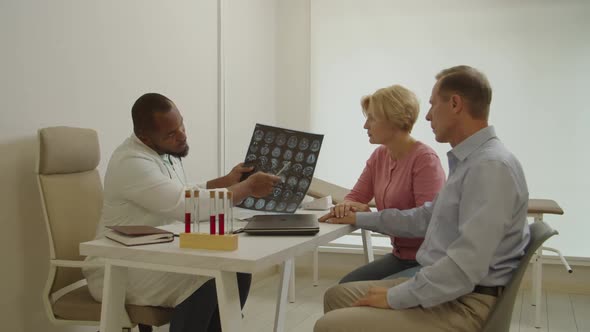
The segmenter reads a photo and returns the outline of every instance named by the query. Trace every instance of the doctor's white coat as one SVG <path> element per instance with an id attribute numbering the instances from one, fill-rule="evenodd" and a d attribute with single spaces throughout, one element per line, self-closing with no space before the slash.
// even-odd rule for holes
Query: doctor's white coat
<path id="1" fill-rule="evenodd" d="M 160 226 L 168 224 L 176 220 L 184 221 L 184 189 L 186 182 L 181 163 L 177 159 L 159 155 L 140 141 L 136 136 L 132 135 L 115 150 L 108 165 L 104 183 L 104 201 L 101 219 L 97 227 L 96 239 L 104 237 L 106 226 L 117 225 L 141 225 Z M 133 269 L 129 269 L 126 293 L 126 304 L 174 307 L 179 304 L 207 281 L 210 277 Z M 91 295 L 97 300 L 101 302 L 104 274 L 104 268 L 85 268 L 83 272 L 87 280 Z M 200 219 L 208 217 L 208 196 L 201 192 L 200 197 L 201 214 Z M 102 259 L 88 256 L 87 261 L 97 262 Z"/>

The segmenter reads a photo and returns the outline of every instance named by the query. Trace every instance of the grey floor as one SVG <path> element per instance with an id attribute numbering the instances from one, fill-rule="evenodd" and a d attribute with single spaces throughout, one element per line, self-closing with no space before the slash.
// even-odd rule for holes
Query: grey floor
<path id="1" fill-rule="evenodd" d="M 538 329 L 533 327 L 534 307 L 530 305 L 530 292 L 526 290 L 519 293 L 515 305 L 510 332 L 549 332 L 561 332 L 590 331 L 590 296 L 584 295 L 555 292 L 543 292 L 542 315 L 542 327 Z M 314 288 L 310 275 L 298 275 L 296 285 L 296 302 L 288 304 L 287 308 L 285 330 L 289 332 L 299 332 L 312 331 L 315 321 L 322 316 L 322 304 L 324 291 L 338 282 L 336 278 L 321 278 L 318 286 Z M 254 284 L 244 311 L 243 332 L 257 332 L 272 331 L 276 306 L 276 300 L 279 279 L 277 275 L 260 280 Z M 167 331 L 167 327 L 162 327 L 156 330 L 162 332 Z"/>

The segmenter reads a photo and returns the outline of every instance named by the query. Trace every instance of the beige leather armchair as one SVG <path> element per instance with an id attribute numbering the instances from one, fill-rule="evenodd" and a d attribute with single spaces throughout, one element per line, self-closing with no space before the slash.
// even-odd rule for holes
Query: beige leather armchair
<path id="1" fill-rule="evenodd" d="M 101 160 L 97 133 L 90 129 L 63 127 L 42 128 L 38 131 L 39 151 L 36 173 L 49 243 L 50 266 L 47 281 L 43 293 L 43 301 L 49 320 L 56 324 L 98 325 L 101 317 L 101 304 L 92 298 L 81 270 L 87 264 L 79 254 L 79 243 L 93 239 L 100 216 L 103 202 L 101 178 L 96 168 Z M 140 323 L 140 331 L 151 331 L 151 326 L 159 326 L 168 323 L 172 309 L 166 308 L 128 305 L 126 314 L 129 328 Z"/>

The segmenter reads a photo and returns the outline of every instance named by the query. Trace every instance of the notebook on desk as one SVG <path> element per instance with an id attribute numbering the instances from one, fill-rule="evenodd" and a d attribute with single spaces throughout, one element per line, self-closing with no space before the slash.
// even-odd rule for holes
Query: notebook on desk
<path id="1" fill-rule="evenodd" d="M 315 214 L 276 214 L 274 215 L 256 215 L 248 219 L 248 223 L 244 229 L 244 232 L 253 235 L 313 235 L 319 232 L 319 223 Z"/>

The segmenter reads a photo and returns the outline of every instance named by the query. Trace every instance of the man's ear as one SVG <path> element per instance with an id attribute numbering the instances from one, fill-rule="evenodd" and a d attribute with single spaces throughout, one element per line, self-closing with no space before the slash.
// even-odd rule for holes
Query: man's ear
<path id="1" fill-rule="evenodd" d="M 454 94 L 453 94 L 450 99 L 451 106 L 454 112 L 457 113 L 461 112 L 461 109 L 462 111 L 464 105 L 464 101 L 462 97 L 460 95 Z"/>

